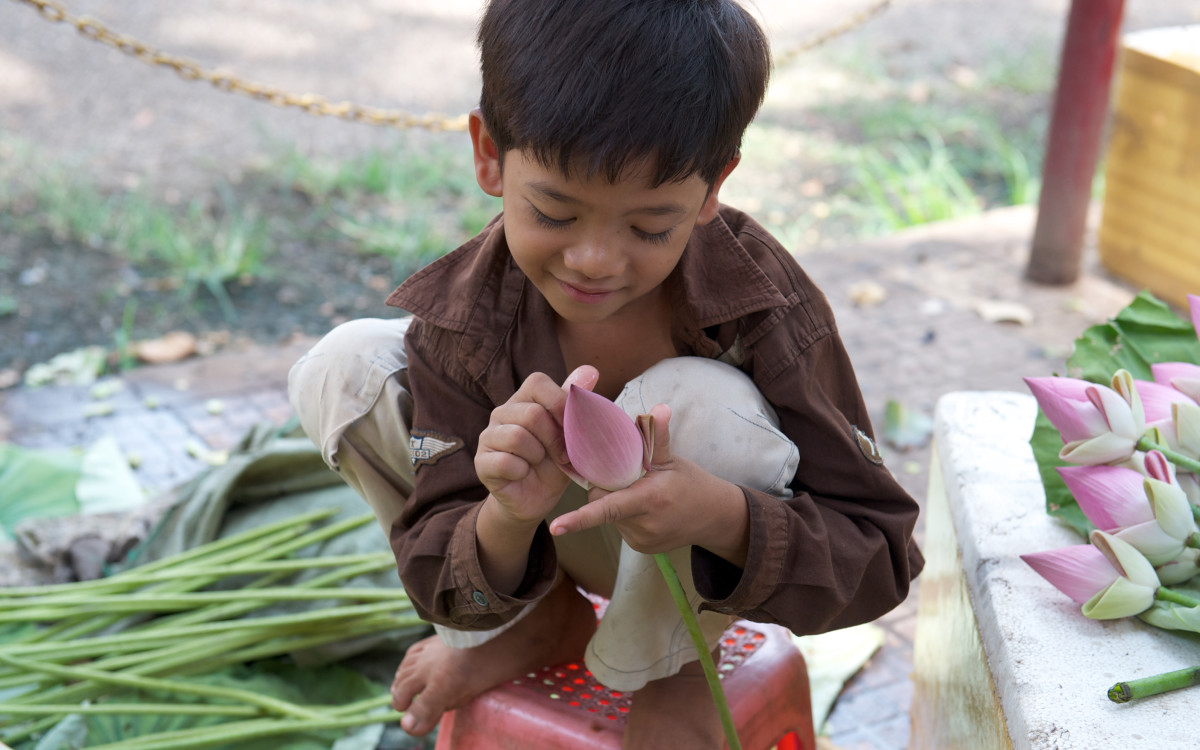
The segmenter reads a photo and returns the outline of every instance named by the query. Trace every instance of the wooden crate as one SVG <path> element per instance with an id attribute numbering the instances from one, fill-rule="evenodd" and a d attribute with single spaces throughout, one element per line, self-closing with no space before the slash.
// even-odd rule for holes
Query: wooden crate
<path id="1" fill-rule="evenodd" d="M 1108 270 L 1174 304 L 1187 308 L 1186 294 L 1200 294 L 1200 25 L 1149 30 L 1127 35 L 1123 40 L 1120 72 L 1105 172 L 1105 190 L 1098 242 L 1101 262 Z"/>

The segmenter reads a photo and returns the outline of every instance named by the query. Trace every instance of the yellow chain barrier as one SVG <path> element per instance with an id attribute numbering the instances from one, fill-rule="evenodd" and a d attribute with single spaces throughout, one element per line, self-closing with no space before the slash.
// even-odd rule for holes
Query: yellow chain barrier
<path id="1" fill-rule="evenodd" d="M 297 108 L 314 115 L 336 117 L 344 120 L 401 129 L 418 128 L 437 130 L 464 131 L 468 120 L 465 114 L 455 117 L 438 114 L 415 115 L 401 111 L 381 109 L 344 102 L 335 103 L 317 94 L 295 94 L 245 80 L 233 75 L 208 71 L 195 62 L 166 53 L 130 37 L 111 31 L 101 22 L 93 18 L 72 15 L 61 5 L 53 0 L 15 0 L 36 8 L 42 17 L 52 22 L 65 22 L 75 27 L 83 36 L 118 50 L 148 64 L 171 69 L 186 80 L 206 81 L 220 90 L 240 94 L 281 107 Z"/>
<path id="2" fill-rule="evenodd" d="M 775 55 L 775 68 L 785 67 L 801 55 L 861 26 L 887 8 L 894 0 L 876 0 L 871 5 L 856 13 L 852 14 L 841 22 L 817 34 L 798 45 Z"/>
<path id="3" fill-rule="evenodd" d="M 166 53 L 131 37 L 111 31 L 99 20 L 85 16 L 75 16 L 54 0 L 14 0 L 20 3 L 34 7 L 43 18 L 54 23 L 68 23 L 88 39 L 104 44 L 148 64 L 168 68 L 187 80 L 205 81 L 222 91 L 241 94 L 280 107 L 296 108 L 317 116 L 332 116 L 348 121 L 403 129 L 422 128 L 438 131 L 464 131 L 468 120 L 465 114 L 453 117 L 436 113 L 417 115 L 397 110 L 386 110 L 344 102 L 335 103 L 317 94 L 296 94 L 245 80 L 230 74 L 209 71 L 192 61 Z M 789 64 L 797 57 L 864 24 L 891 4 L 894 0 L 876 0 L 872 5 L 796 46 L 775 56 L 776 68 Z"/>

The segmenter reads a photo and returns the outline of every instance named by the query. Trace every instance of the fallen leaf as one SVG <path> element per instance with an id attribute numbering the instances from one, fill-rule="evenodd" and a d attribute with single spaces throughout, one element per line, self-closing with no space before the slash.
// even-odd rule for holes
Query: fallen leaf
<path id="1" fill-rule="evenodd" d="M 118 391 L 122 389 L 124 385 L 122 381 L 118 379 L 110 379 L 94 384 L 89 392 L 90 398 L 97 401 L 109 399 Z"/>
<path id="2" fill-rule="evenodd" d="M 849 297 L 857 307 L 873 307 L 885 301 L 887 297 L 886 289 L 878 283 L 873 281 L 863 281 L 851 285 L 848 290 Z"/>
<path id="3" fill-rule="evenodd" d="M 197 350 L 197 340 L 192 334 L 182 331 L 174 331 L 166 334 L 161 338 L 136 342 L 133 347 L 136 356 L 141 360 L 150 364 L 161 364 L 178 362 L 195 354 Z"/>
<path id="4" fill-rule="evenodd" d="M 988 322 L 999 323 L 1013 323 L 1021 325 L 1029 325 L 1033 323 L 1034 317 L 1032 310 L 1026 305 L 1014 302 L 991 300 L 982 300 L 975 303 L 975 309 L 982 319 Z"/>
<path id="5" fill-rule="evenodd" d="M 885 410 L 884 437 L 888 444 L 902 451 L 922 446 L 929 440 L 932 433 L 933 423 L 930 417 L 894 399 L 888 399 Z"/>
<path id="6" fill-rule="evenodd" d="M 84 419 L 89 418 L 105 416 L 112 414 L 115 410 L 115 405 L 110 401 L 103 401 L 90 404 L 84 407 L 83 412 Z"/>
<path id="7" fill-rule="evenodd" d="M 50 384 L 59 385 L 89 385 L 93 383 L 105 365 L 106 354 L 104 348 L 99 346 L 90 346 L 57 355 L 46 362 L 33 365 L 25 372 L 24 381 L 27 386 L 34 387 Z"/>
<path id="8" fill-rule="evenodd" d="M 219 466 L 224 464 L 228 461 L 229 455 L 229 451 L 216 451 L 208 449 L 195 439 L 188 439 L 185 444 L 185 449 L 189 455 L 211 466 Z"/>

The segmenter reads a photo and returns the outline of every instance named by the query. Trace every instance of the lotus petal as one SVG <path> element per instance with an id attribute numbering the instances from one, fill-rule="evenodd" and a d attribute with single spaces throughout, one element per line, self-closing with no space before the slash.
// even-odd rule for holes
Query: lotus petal
<path id="1" fill-rule="evenodd" d="M 618 406 L 603 396 L 573 385 L 569 389 L 564 415 L 564 434 L 568 458 L 575 472 L 589 483 L 607 490 L 614 491 L 627 487 L 643 475 L 644 439 L 634 421 Z"/>
<path id="2" fill-rule="evenodd" d="M 1021 559 L 1055 587 L 1079 604 L 1083 604 L 1112 583 L 1119 575 L 1112 565 L 1098 549 L 1090 544 L 1081 544 L 1057 549 L 1021 555 Z"/>
<path id="3" fill-rule="evenodd" d="M 1089 520 L 1099 528 L 1111 532 L 1155 519 L 1147 498 L 1144 487 L 1145 477 L 1135 470 L 1111 466 L 1082 466 L 1060 467 L 1058 471 L 1082 510 Z"/>

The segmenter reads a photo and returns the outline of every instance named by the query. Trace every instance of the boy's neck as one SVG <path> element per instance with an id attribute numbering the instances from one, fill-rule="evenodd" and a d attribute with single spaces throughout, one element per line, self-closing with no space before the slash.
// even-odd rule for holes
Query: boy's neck
<path id="1" fill-rule="evenodd" d="M 672 312 L 669 295 L 664 285 L 656 296 L 639 310 L 636 320 L 631 316 L 591 323 L 576 323 L 560 318 L 556 321 L 557 334 L 567 373 L 585 363 L 596 367 L 600 376 L 595 391 L 611 399 L 615 398 L 627 382 L 661 360 L 678 355 L 678 350 L 672 336 Z"/>

